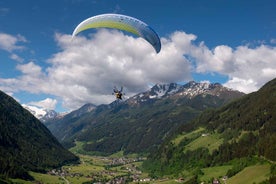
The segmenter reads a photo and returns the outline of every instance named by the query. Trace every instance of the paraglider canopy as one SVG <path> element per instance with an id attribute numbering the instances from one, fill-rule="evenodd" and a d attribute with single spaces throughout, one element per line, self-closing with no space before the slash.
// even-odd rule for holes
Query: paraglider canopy
<path id="1" fill-rule="evenodd" d="M 135 18 L 129 16 L 118 14 L 102 14 L 100 15 L 94 16 L 87 19 L 81 22 L 75 29 L 72 35 L 72 37 L 73 37 L 82 31 L 93 28 L 113 28 L 129 32 L 140 37 L 144 39 L 152 45 L 156 52 L 157 53 L 159 53 L 161 49 L 161 44 L 160 39 L 156 32 L 149 26 L 145 23 Z"/>

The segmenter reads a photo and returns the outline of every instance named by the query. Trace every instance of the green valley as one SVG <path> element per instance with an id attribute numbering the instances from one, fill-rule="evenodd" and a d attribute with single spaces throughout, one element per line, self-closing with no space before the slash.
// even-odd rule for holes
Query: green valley
<path id="1" fill-rule="evenodd" d="M 142 169 L 142 160 L 137 160 L 137 158 L 123 157 L 108 157 L 98 156 L 78 155 L 81 161 L 79 164 L 73 165 L 68 165 L 64 166 L 59 169 L 53 169 L 43 174 L 42 173 L 30 172 L 30 174 L 34 179 L 34 181 L 25 181 L 21 179 L 9 179 L 6 183 L 34 184 L 33 183 L 57 184 L 68 183 L 75 184 L 104 183 L 111 182 L 124 183 L 146 183 L 151 184 L 155 183 L 162 184 L 185 183 L 199 183 L 197 182 L 211 183 L 214 179 L 218 179 L 222 184 L 223 182 L 233 184 L 242 183 L 260 183 L 266 180 L 268 180 L 271 174 L 271 164 L 264 162 L 259 162 L 254 165 L 246 167 L 235 175 L 228 178 L 227 175 L 228 171 L 234 166 L 232 165 L 217 166 L 205 168 L 198 170 L 198 177 L 194 179 L 194 172 L 196 171 L 191 172 L 187 170 L 183 170 L 181 176 L 169 175 L 157 178 L 150 177 L 149 174 Z"/>
<path id="2" fill-rule="evenodd" d="M 275 183 L 276 177 L 276 149 L 275 145 L 276 139 L 276 118 L 275 114 L 276 108 L 276 79 L 269 82 L 258 91 L 244 96 L 233 101 L 222 103 L 219 107 L 210 105 L 219 100 L 210 96 L 200 96 L 195 101 L 185 98 L 179 98 L 172 96 L 162 99 L 158 99 L 132 106 L 124 103 L 107 106 L 101 106 L 90 112 L 78 117 L 71 114 L 56 124 L 59 130 L 68 122 L 68 126 L 64 128 L 69 143 L 70 151 L 55 147 L 44 150 L 54 158 L 46 160 L 53 164 L 45 167 L 38 165 L 41 170 L 37 170 L 33 167 L 27 168 L 29 178 L 17 177 L 13 175 L 2 178 L 1 183 L 75 183 L 80 184 L 99 183 L 147 183 L 151 184 L 156 183 L 168 184 L 179 183 L 191 184 L 204 183 L 245 183 L 268 184 Z M 57 164 L 53 159 L 57 159 L 55 149 L 62 150 L 65 156 L 71 156 L 71 162 L 64 162 Z M 43 148 L 49 143 L 44 136 L 41 141 Z M 4 139 L 3 145 L 11 145 L 12 139 Z M 202 100 L 205 100 L 204 108 L 199 108 Z M 74 136 L 70 137 L 74 131 L 79 132 Z M 30 155 L 37 159 L 36 152 Z M 21 166 L 14 164 L 16 166 L 14 171 Z M 23 127 L 24 132 L 29 132 Z M 189 112 L 193 112 L 193 118 Z M 8 135 L 14 135 L 13 131 Z M 62 162 L 62 156 L 58 157 Z M 9 128 L 4 125 L 5 130 Z M 209 103 L 209 108 L 205 105 Z M 39 127 L 39 123 L 34 124 Z M 67 130 L 72 133 L 67 134 Z M 52 138 L 52 142 L 56 141 Z"/>

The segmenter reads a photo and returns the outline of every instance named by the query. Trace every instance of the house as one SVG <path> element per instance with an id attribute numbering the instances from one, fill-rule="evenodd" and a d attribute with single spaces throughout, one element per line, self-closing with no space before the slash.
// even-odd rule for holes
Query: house
<path id="1" fill-rule="evenodd" d="M 220 184 L 220 181 L 218 179 L 214 179 L 213 182 L 213 184 Z"/>

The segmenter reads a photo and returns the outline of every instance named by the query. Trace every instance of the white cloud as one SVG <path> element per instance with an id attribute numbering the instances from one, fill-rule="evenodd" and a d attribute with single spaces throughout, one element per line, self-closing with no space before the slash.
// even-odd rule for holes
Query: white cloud
<path id="1" fill-rule="evenodd" d="M 149 83 L 165 82 L 186 81 L 191 80 L 191 68 L 190 63 L 182 56 L 186 46 L 189 47 L 189 43 L 193 40 L 195 36 L 183 33 L 176 33 L 165 39 L 163 39 L 162 50 L 159 54 L 156 54 L 154 49 L 143 39 L 124 35 L 122 32 L 117 31 L 101 30 L 93 35 L 89 38 L 79 36 L 72 40 L 70 35 L 55 34 L 57 43 L 60 47 L 61 51 L 55 54 L 47 61 L 50 65 L 47 69 L 43 69 L 39 66 L 32 62 L 17 65 L 17 69 L 23 74 L 15 79 L 1 79 L 2 85 L 11 90 L 13 89 L 28 91 L 32 93 L 41 93 L 50 94 L 62 98 L 64 106 L 70 109 L 74 109 L 84 104 L 89 102 L 97 104 L 105 103 L 109 103 L 115 99 L 112 95 L 113 86 L 125 86 L 125 92 L 128 96 L 147 89 Z"/>
<path id="2" fill-rule="evenodd" d="M 270 41 L 270 43 L 275 44 L 276 44 L 276 39 L 274 38 L 273 37 Z"/>
<path id="3" fill-rule="evenodd" d="M 32 76 L 39 76 L 41 73 L 41 67 L 37 65 L 34 62 L 30 62 L 26 64 L 17 65 L 17 67 L 16 68 L 22 72 L 24 74 Z"/>
<path id="4" fill-rule="evenodd" d="M 220 45 L 212 49 L 208 48 L 204 42 L 195 43 L 197 36 L 178 31 L 166 38 L 162 38 L 162 48 L 160 53 L 156 54 L 153 48 L 145 40 L 125 35 L 121 32 L 102 29 L 89 37 L 79 36 L 72 40 L 70 35 L 56 34 L 55 38 L 60 51 L 53 55 L 48 60 L 48 68 L 43 68 L 34 62 L 24 63 L 17 64 L 17 69 L 23 74 L 16 78 L 0 79 L 0 88 L 8 92 L 27 91 L 31 93 L 39 93 L 50 94 L 62 99 L 63 106 L 71 110 L 75 109 L 86 103 L 90 102 L 96 104 L 109 103 L 114 100 L 112 93 L 113 86 L 125 86 L 125 93 L 129 96 L 147 89 L 149 84 L 175 82 L 183 82 L 192 80 L 191 73 L 217 73 L 223 75 L 228 76 L 229 80 L 224 85 L 245 92 L 251 92 L 257 90 L 268 81 L 276 77 L 276 48 L 271 46 L 263 45 L 253 48 L 246 46 L 240 46 L 236 48 L 232 48 L 226 45 Z"/>
<path id="5" fill-rule="evenodd" d="M 41 108 L 50 110 L 54 110 L 55 109 L 57 104 L 57 100 L 55 99 L 47 98 L 45 99 L 40 101 L 34 102 L 29 102 L 28 105 L 35 106 Z"/>
<path id="6" fill-rule="evenodd" d="M 257 86 L 257 83 L 252 79 L 246 79 L 235 77 L 232 78 L 224 84 L 226 86 L 233 89 L 241 91 L 247 93 L 251 93 L 249 92 L 255 91 L 259 88 L 255 87 Z"/>
<path id="7" fill-rule="evenodd" d="M 71 41 L 71 36 L 58 34 L 56 36 L 57 43 L 62 48 L 62 52 L 56 54 L 48 61 L 53 65 L 48 70 L 49 83 L 56 87 L 52 93 L 58 93 L 58 96 L 63 96 L 65 104 L 79 103 L 90 102 L 98 104 L 111 102 L 114 98 L 111 94 L 114 85 L 123 86 L 128 90 L 126 93 L 131 94 L 147 89 L 149 83 L 183 81 L 191 80 L 190 71 L 190 63 L 182 57 L 183 49 L 177 45 L 187 45 L 189 35 L 174 42 L 175 34 L 163 41 L 162 50 L 158 55 L 154 50 L 147 42 L 140 38 L 134 38 L 117 31 L 111 31 L 103 30 L 98 32 L 89 39 L 80 36 Z"/>
<path id="8" fill-rule="evenodd" d="M 265 45 L 261 45 L 252 49 L 247 46 L 240 46 L 234 49 L 228 46 L 223 45 L 215 47 L 213 50 L 211 50 L 201 43 L 197 48 L 196 46 L 188 53 L 195 58 L 196 64 L 196 72 L 201 73 L 210 73 L 215 72 L 224 75 L 228 76 L 229 80 L 224 84 L 227 86 L 248 93 L 254 91 L 258 89 L 267 82 L 272 79 L 276 77 L 276 47 L 273 47 Z"/>
<path id="9" fill-rule="evenodd" d="M 9 78 L 3 79 L 5 78 L 0 78 L 0 89 L 8 93 L 12 93 L 22 91 L 26 91 L 32 93 L 38 93 L 36 94 L 43 92 L 47 88 L 45 84 L 47 84 L 47 79 L 46 74 L 43 73 L 41 67 L 32 62 L 30 62 L 26 64 L 17 64 L 16 69 L 20 71 L 23 74 L 15 78 Z"/>
<path id="10" fill-rule="evenodd" d="M 23 62 L 25 60 L 16 54 L 11 54 L 10 57 L 12 59 L 19 62 Z"/>
<path id="11" fill-rule="evenodd" d="M 24 47 L 19 45 L 19 43 L 23 43 L 28 41 L 21 35 L 17 35 L 15 36 L 3 33 L 0 33 L 0 49 L 5 50 L 9 52 L 11 52 L 15 50 L 20 50 L 24 48 Z"/>

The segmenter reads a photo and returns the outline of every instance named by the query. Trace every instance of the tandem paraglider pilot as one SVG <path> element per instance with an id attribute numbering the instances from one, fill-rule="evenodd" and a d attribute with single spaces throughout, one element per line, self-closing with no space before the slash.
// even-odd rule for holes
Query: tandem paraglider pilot
<path id="1" fill-rule="evenodd" d="M 121 89 L 122 90 L 118 90 L 116 87 L 116 85 L 113 90 L 114 94 L 113 92 L 114 96 L 115 94 L 116 100 L 122 100 L 123 92 L 122 94 L 123 88 L 122 86 Z"/>

